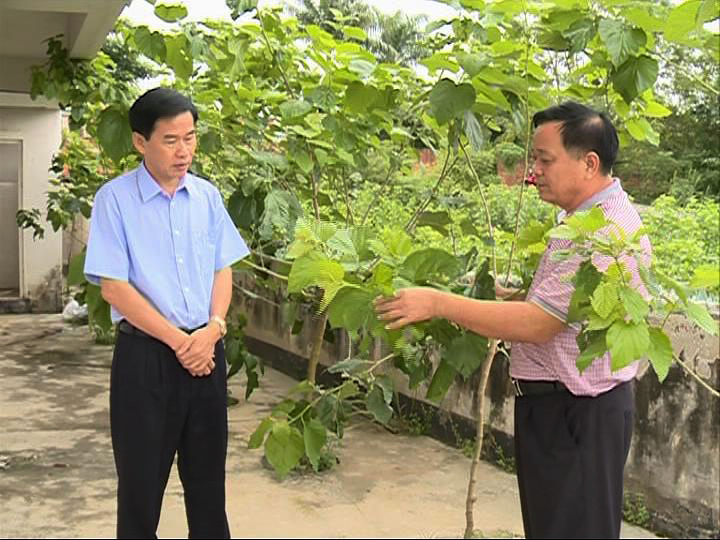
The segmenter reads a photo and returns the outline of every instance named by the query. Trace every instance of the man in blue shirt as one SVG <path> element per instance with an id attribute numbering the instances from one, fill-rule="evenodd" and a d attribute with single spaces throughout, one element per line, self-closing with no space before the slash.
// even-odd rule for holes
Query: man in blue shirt
<path id="1" fill-rule="evenodd" d="M 147 92 L 132 105 L 129 115 L 134 147 L 144 156 L 141 166 L 104 184 L 95 196 L 84 270 L 88 280 L 101 286 L 103 296 L 112 307 L 112 318 L 119 330 L 111 371 L 110 398 L 111 434 L 118 478 L 118 538 L 155 538 L 166 482 L 177 452 L 179 475 L 183 485 L 190 538 L 230 538 L 225 508 L 225 464 L 227 445 L 226 368 L 222 338 L 232 291 L 231 264 L 249 254 L 248 248 L 230 219 L 218 190 L 210 183 L 189 173 L 197 142 L 195 126 L 199 114 L 191 101 L 174 90 L 158 88 Z"/>

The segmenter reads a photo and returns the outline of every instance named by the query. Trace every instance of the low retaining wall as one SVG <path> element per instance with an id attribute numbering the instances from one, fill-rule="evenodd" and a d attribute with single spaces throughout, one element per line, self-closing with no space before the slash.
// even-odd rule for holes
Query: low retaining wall
<path id="1" fill-rule="evenodd" d="M 720 538 L 720 402 L 679 366 L 673 365 L 665 382 L 660 384 L 651 368 L 643 367 L 636 382 L 636 418 L 634 436 L 626 470 L 626 492 L 641 495 L 650 514 L 650 527 L 662 534 L 678 537 L 703 537 Z M 306 307 L 299 316 L 305 320 L 302 330 L 296 335 L 291 334 L 292 322 L 285 321 L 283 315 L 283 295 L 258 288 L 250 276 L 235 276 L 242 288 L 232 305 L 246 314 L 248 321 L 245 331 L 249 348 L 277 368 L 297 377 L 302 377 L 311 346 L 310 335 L 314 314 Z M 436 413 L 431 420 L 434 434 L 450 444 L 460 444 L 460 440 L 474 436 L 475 400 L 479 374 L 464 384 L 455 384 L 438 408 L 424 400 L 425 387 L 410 391 L 405 375 L 390 368 L 386 373 L 393 377 L 402 402 L 424 403 Z M 720 388 L 720 343 L 717 337 L 706 334 L 681 317 L 671 317 L 668 328 L 675 351 L 716 388 Z M 490 406 L 486 408 L 486 422 L 494 445 L 498 445 L 506 456 L 512 456 L 514 398 L 508 373 L 508 359 L 500 353 L 495 360 L 487 390 Z M 347 356 L 348 344 L 345 332 L 333 332 L 334 343 L 324 342 L 320 363 L 327 366 Z M 485 454 L 491 455 L 491 449 L 486 447 Z"/>

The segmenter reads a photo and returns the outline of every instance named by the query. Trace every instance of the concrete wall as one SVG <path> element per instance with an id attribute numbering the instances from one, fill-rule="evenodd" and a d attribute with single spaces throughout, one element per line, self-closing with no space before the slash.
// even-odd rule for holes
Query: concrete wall
<path id="1" fill-rule="evenodd" d="M 720 537 L 720 399 L 713 397 L 681 368 L 675 364 L 664 384 L 660 384 L 651 369 L 642 369 L 636 382 L 636 420 L 634 437 L 626 471 L 626 490 L 643 496 L 651 513 L 651 524 L 655 530 L 674 536 Z M 310 330 L 313 314 L 306 309 L 302 314 L 306 322 L 298 335 L 291 335 L 292 322 L 283 319 L 283 294 L 258 288 L 250 277 L 244 274 L 236 276 L 240 288 L 232 305 L 247 315 L 248 323 L 244 333 L 253 340 L 272 345 L 291 354 L 281 356 L 308 358 L 310 351 Z M 697 371 L 711 380 L 716 388 L 720 387 L 720 344 L 717 337 L 709 336 L 691 325 L 682 317 L 671 318 L 668 326 L 676 352 Z M 491 431 L 512 439 L 514 398 L 508 373 L 508 361 L 503 354 L 496 357 L 487 391 L 491 403 L 486 409 L 486 422 Z M 464 384 L 452 386 L 441 406 L 440 418 L 463 417 L 471 424 L 475 414 L 475 396 L 478 376 Z M 347 356 L 348 344 L 343 332 L 335 332 L 335 344 L 324 343 L 321 364 L 328 365 Z M 425 389 L 408 390 L 405 375 L 393 370 L 389 374 L 394 377 L 399 392 L 417 400 L 424 401 Z M 243 294 L 243 288 L 258 296 Z"/>
<path id="2" fill-rule="evenodd" d="M 61 145 L 61 112 L 55 107 L 35 104 L 27 97 L 27 106 L 18 106 L 18 96 L 12 96 L 12 106 L 7 106 L 4 96 L 0 94 L 0 138 L 7 140 L 19 140 L 22 145 L 22 167 L 19 200 L 19 208 L 39 208 L 43 214 L 46 207 L 46 193 L 50 187 L 49 181 L 52 158 Z M 54 232 L 49 223 L 45 223 L 45 238 L 33 241 L 32 231 L 26 230 L 21 233 L 20 248 L 20 296 L 27 297 L 33 301 L 33 309 L 39 311 L 51 311 L 61 308 L 61 277 L 59 272 L 62 261 L 62 233 Z"/>

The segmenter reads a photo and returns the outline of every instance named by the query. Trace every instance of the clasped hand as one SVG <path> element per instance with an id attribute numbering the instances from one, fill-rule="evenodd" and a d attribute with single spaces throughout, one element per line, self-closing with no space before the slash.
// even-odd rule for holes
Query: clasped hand
<path id="1" fill-rule="evenodd" d="M 192 376 L 196 377 L 209 375 L 215 367 L 214 357 L 215 345 L 219 337 L 214 329 L 206 326 L 186 336 L 186 337 L 175 351 L 177 357 L 183 367 L 189 371 Z"/>

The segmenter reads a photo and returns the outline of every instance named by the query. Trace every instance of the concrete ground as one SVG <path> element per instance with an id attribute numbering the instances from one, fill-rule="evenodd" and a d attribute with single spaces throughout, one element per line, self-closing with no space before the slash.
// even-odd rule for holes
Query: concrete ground
<path id="1" fill-rule="evenodd" d="M 86 328 L 64 324 L 59 315 L 1 315 L 0 326 L 0 538 L 82 537 L 91 539 L 115 536 L 115 473 L 109 436 L 108 393 L 111 347 L 94 345 Z M 252 399 L 230 409 L 230 439 L 227 472 L 227 508 L 232 535 L 241 537 L 461 537 L 464 529 L 466 488 L 470 462 L 459 451 L 429 438 L 395 435 L 364 420 L 350 427 L 339 451 L 340 463 L 334 470 L 318 475 L 292 475 L 281 483 L 262 463 L 262 450 L 247 451 L 247 440 L 261 419 L 295 382 L 281 373 L 268 369 Z M 475 526 L 483 537 L 521 537 L 523 533 L 515 477 L 487 463 L 480 464 L 478 500 L 475 509 Z M 162 537 L 187 537 L 182 492 L 175 470 L 166 493 L 158 535 Z M 649 532 L 624 524 L 624 538 L 653 538 Z M 242 377 L 232 378 L 230 386 L 235 396 L 243 396 Z"/>

